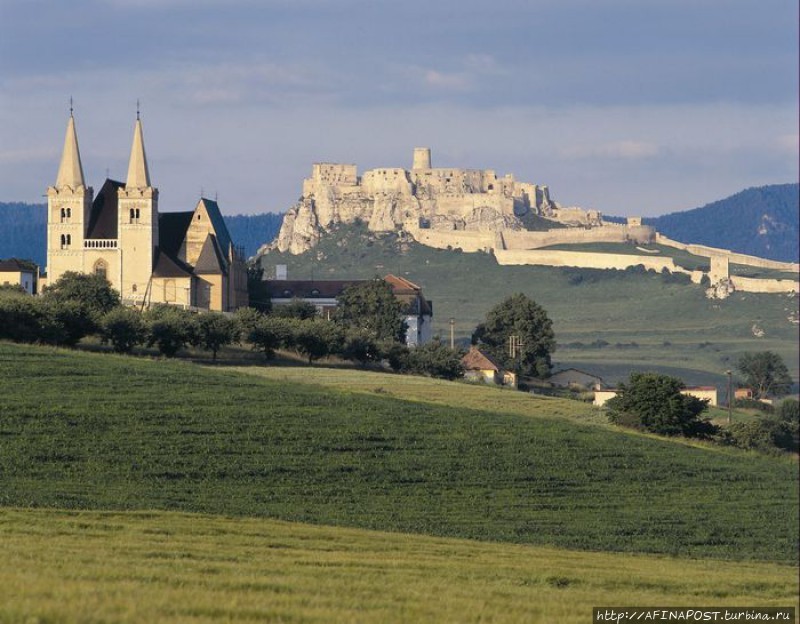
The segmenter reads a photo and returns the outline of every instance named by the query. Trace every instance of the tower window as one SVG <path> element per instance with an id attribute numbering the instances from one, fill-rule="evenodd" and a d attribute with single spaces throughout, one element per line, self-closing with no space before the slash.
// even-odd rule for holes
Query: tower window
<path id="1" fill-rule="evenodd" d="M 140 215 L 140 208 L 131 208 L 129 211 L 129 223 L 134 224 L 139 223 Z"/>
<path id="2" fill-rule="evenodd" d="M 66 242 L 66 237 L 65 235 L 61 235 L 60 238 L 60 245 L 61 249 L 65 249 L 67 245 Z"/>

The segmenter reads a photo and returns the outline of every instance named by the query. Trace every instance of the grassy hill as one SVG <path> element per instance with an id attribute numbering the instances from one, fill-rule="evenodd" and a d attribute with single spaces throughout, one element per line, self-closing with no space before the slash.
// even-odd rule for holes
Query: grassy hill
<path id="1" fill-rule="evenodd" d="M 798 478 L 796 461 L 695 446 L 632 434 L 555 415 L 576 403 L 515 394 L 516 406 L 506 412 L 499 397 L 492 408 L 475 409 L 458 400 L 407 400 L 381 392 L 366 393 L 313 386 L 315 369 L 304 369 L 311 384 L 292 379 L 268 379 L 189 364 L 0 344 L 0 506 L 93 510 L 167 510 L 239 516 L 259 516 L 298 522 L 578 549 L 792 563 L 798 556 Z M 438 384 L 438 393 L 462 396 L 464 384 Z"/>
<path id="2" fill-rule="evenodd" d="M 600 605 L 738 605 L 761 606 L 794 604 L 797 596 L 797 568 L 773 564 L 686 560 L 666 557 L 575 552 L 556 549 L 313 526 L 269 520 L 158 512 L 81 512 L 13 509 L 0 511 L 0 538 L 4 544 L 0 567 L 0 622 L 325 622 L 511 622 L 577 624 L 590 621 L 592 607 Z"/>
<path id="3" fill-rule="evenodd" d="M 334 279 L 365 278 L 394 273 L 419 284 L 434 303 L 434 329 L 443 336 L 449 335 L 449 318 L 454 318 L 457 336 L 465 341 L 492 306 L 514 292 L 524 292 L 544 307 L 552 319 L 559 347 L 554 357 L 559 366 L 585 368 L 612 383 L 641 368 L 676 374 L 690 384 L 715 384 L 724 389 L 727 382 L 725 373 L 744 351 L 774 350 L 784 358 L 794 378 L 798 380 L 798 296 L 737 293 L 725 301 L 707 300 L 703 287 L 686 283 L 685 279 L 632 270 L 616 271 L 528 266 L 499 266 L 491 255 L 434 249 L 400 239 L 392 233 L 377 238 L 362 226 L 347 226 L 324 238 L 316 248 L 298 256 L 271 252 L 261 258 L 266 274 L 272 274 L 276 264 L 288 264 L 289 279 Z M 694 261 L 690 254 L 682 254 L 678 261 L 686 265 Z"/>

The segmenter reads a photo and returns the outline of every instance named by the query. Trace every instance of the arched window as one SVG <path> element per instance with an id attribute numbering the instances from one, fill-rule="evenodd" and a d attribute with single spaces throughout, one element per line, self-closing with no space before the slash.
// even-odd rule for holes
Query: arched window
<path id="1" fill-rule="evenodd" d="M 62 223 L 66 221 L 66 210 L 63 208 L 61 208 L 60 213 L 60 219 Z"/>
<path id="2" fill-rule="evenodd" d="M 61 249 L 65 249 L 67 245 L 66 238 L 66 236 L 62 234 L 60 237 L 60 245 Z"/>
<path id="3" fill-rule="evenodd" d="M 69 208 L 66 208 L 66 217 L 68 221 L 71 219 L 71 208 L 67 207 Z"/>
<path id="4" fill-rule="evenodd" d="M 68 234 L 66 236 L 66 245 L 68 248 L 71 244 L 71 236 L 72 235 Z"/>
<path id="5" fill-rule="evenodd" d="M 137 223 L 139 222 L 140 216 L 140 210 L 141 209 L 137 208 L 135 210 L 135 218 Z"/>
<path id="6" fill-rule="evenodd" d="M 97 261 L 94 265 L 94 273 L 99 276 L 105 279 L 107 278 L 107 263 L 102 259 Z"/>

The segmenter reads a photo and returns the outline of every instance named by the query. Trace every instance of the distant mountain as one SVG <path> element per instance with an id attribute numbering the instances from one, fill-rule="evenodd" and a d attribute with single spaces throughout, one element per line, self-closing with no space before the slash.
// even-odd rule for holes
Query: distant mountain
<path id="1" fill-rule="evenodd" d="M 702 244 L 729 249 L 738 252 L 781 261 L 799 262 L 800 258 L 798 247 L 800 212 L 800 185 L 795 183 L 750 188 L 729 197 L 692 210 L 678 212 L 644 220 L 645 224 L 652 225 L 662 234 L 681 242 Z"/>
<path id="2" fill-rule="evenodd" d="M 0 260 L 13 257 L 32 260 L 44 269 L 46 262 L 46 237 L 47 219 L 46 204 L 29 204 L 17 202 L 0 202 Z M 283 214 L 266 213 L 255 215 L 238 215 L 225 217 L 225 221 L 234 242 L 244 247 L 247 257 L 254 255 L 259 247 L 274 238 L 280 228 Z"/>
<path id="3" fill-rule="evenodd" d="M 0 259 L 16 258 L 32 260 L 43 268 L 46 262 L 46 235 L 47 217 L 46 204 L 30 204 L 18 202 L 0 202 Z"/>
<path id="4" fill-rule="evenodd" d="M 254 256 L 260 246 L 273 240 L 280 229 L 284 214 L 264 213 L 265 214 L 225 216 L 225 221 L 232 239 L 236 244 L 244 246 L 246 257 Z"/>

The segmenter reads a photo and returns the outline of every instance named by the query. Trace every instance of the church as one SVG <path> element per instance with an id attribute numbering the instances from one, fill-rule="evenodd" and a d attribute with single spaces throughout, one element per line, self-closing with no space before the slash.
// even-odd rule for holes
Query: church
<path id="1" fill-rule="evenodd" d="M 104 276 L 120 294 L 124 303 L 143 307 L 163 303 L 199 310 L 231 311 L 248 305 L 247 274 L 243 250 L 232 241 L 216 201 L 201 197 L 193 211 L 158 213 L 158 188 L 152 185 L 145 151 L 142 124 L 137 112 L 126 182 L 106 179 L 96 197 L 93 188 L 86 186 L 79 149 L 74 117 L 70 111 L 64 146 L 55 185 L 48 188 L 47 277 L 43 284 L 52 284 L 67 271 L 98 274 Z"/>

